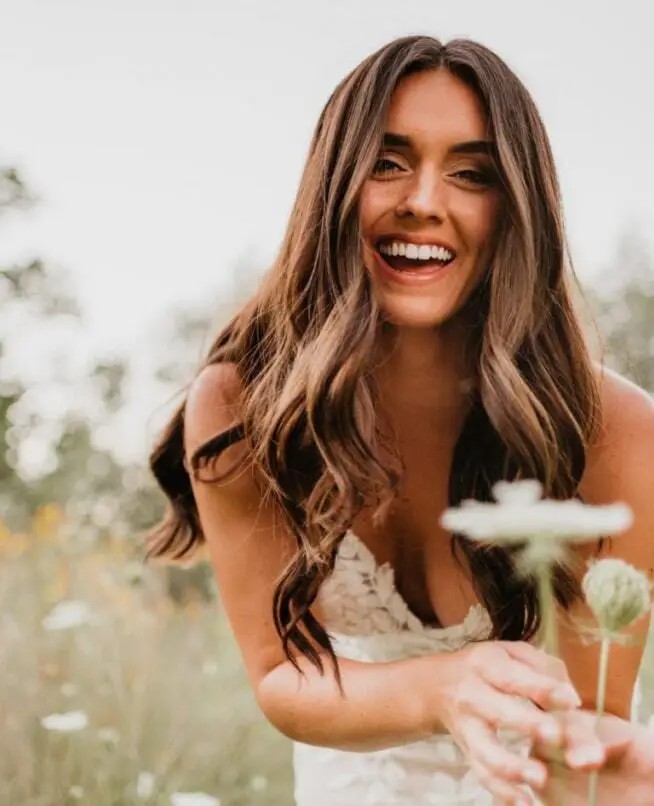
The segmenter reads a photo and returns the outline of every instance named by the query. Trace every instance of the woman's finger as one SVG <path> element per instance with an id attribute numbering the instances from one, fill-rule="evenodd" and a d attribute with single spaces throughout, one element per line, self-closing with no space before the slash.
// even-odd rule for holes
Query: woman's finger
<path id="1" fill-rule="evenodd" d="M 533 806 L 534 802 L 533 798 L 518 784 L 511 784 L 495 777 L 491 771 L 479 762 L 473 760 L 470 765 L 473 772 L 479 783 L 494 796 L 493 803 L 500 803 L 504 806 Z"/>
<path id="2" fill-rule="evenodd" d="M 487 770 L 491 777 L 511 786 L 527 784 L 539 789 L 544 786 L 547 778 L 547 769 L 542 762 L 529 758 L 524 758 L 512 751 L 502 744 L 495 733 L 482 719 L 471 717 L 464 722 L 461 736 L 467 748 L 469 756 Z"/>
<path id="3" fill-rule="evenodd" d="M 578 695 L 571 685 L 537 671 L 524 664 L 508 663 L 479 669 L 481 674 L 485 681 L 500 691 L 529 699 L 542 708 L 547 710 L 556 709 L 568 709 L 577 708 L 580 703 Z"/>
<path id="4" fill-rule="evenodd" d="M 565 760 L 572 768 L 580 770 L 588 770 L 598 768 L 606 761 L 606 750 L 603 744 L 596 735 L 596 728 L 594 715 L 584 711 L 578 711 L 574 713 L 562 714 L 561 718 L 564 735 Z"/>
<path id="5" fill-rule="evenodd" d="M 563 740 L 562 728 L 557 718 L 550 713 L 536 707 L 532 702 L 509 696 L 495 688 L 482 683 L 475 688 L 474 697 L 462 698 L 461 707 L 473 716 L 480 718 L 492 727 L 512 730 L 530 738 L 554 745 L 559 745 Z"/>
<path id="6" fill-rule="evenodd" d="M 564 683 L 572 685 L 566 664 L 563 660 L 531 644 L 524 641 L 502 641 L 502 646 L 509 655 L 515 659 L 520 661 L 535 671 L 554 677 Z"/>

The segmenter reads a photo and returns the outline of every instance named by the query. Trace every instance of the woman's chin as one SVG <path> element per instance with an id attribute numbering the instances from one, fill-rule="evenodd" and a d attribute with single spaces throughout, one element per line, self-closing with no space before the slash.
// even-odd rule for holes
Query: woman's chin
<path id="1" fill-rule="evenodd" d="M 417 328 L 432 328 L 437 327 L 451 319 L 452 311 L 447 307 L 433 300 L 416 300 L 410 303 L 404 301 L 400 304 L 393 304 L 384 299 L 380 304 L 382 318 L 396 327 Z"/>

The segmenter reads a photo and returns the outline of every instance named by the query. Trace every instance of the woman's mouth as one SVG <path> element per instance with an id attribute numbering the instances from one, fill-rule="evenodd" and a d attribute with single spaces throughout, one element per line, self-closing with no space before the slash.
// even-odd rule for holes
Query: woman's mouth
<path id="1" fill-rule="evenodd" d="M 419 247 L 393 248 L 381 241 L 376 244 L 375 255 L 379 266 L 385 274 L 400 282 L 413 281 L 425 282 L 443 274 L 444 270 L 455 262 L 456 257 L 454 253 L 439 247 Z"/>

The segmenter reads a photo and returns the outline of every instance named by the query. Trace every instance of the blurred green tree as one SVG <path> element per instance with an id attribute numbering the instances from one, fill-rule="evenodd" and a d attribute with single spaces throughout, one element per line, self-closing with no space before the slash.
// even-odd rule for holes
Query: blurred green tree
<path id="1" fill-rule="evenodd" d="M 74 299 L 66 292 L 60 277 L 54 276 L 40 259 L 34 259 L 26 262 L 0 266 L 0 516 L 14 527 L 21 527 L 39 503 L 39 494 L 30 483 L 16 472 L 17 452 L 25 432 L 15 426 L 11 416 L 28 391 L 25 381 L 16 373 L 6 368 L 9 340 L 20 339 L 25 333 L 15 326 L 27 312 L 44 322 L 59 316 L 79 316 Z M 11 211 L 29 209 L 37 200 L 29 191 L 15 168 L 0 165 L 0 218 Z"/>
<path id="2" fill-rule="evenodd" d="M 654 395 L 654 261 L 645 238 L 632 228 L 624 232 L 620 238 L 615 254 L 607 269 L 590 290 L 599 327 L 604 339 L 606 363 Z"/>
<path id="3" fill-rule="evenodd" d="M 59 504 L 66 511 L 78 539 L 95 540 L 109 528 L 115 534 L 148 526 L 160 516 L 162 504 L 151 484 L 147 469 L 136 465 L 125 466 L 108 449 L 99 447 L 94 439 L 96 429 L 124 406 L 128 362 L 122 358 L 109 361 L 95 360 L 86 378 L 78 379 L 77 387 L 66 387 L 66 410 L 54 418 L 43 414 L 43 401 L 55 388 L 39 389 L 39 378 L 29 377 L 28 369 L 38 356 L 26 361 L 23 342 L 29 334 L 49 332 L 64 319 L 73 331 L 69 338 L 83 338 L 81 313 L 63 272 L 36 258 L 26 262 L 0 267 L 0 517 L 14 530 L 25 530 L 38 508 L 46 504 Z M 37 200 L 28 190 L 16 168 L 0 167 L 0 215 L 30 208 Z M 40 456 L 40 467 L 25 469 L 33 452 Z M 48 381 L 69 384 L 69 378 L 57 378 L 56 370 Z M 76 406 L 76 397 L 87 398 L 87 410 Z M 20 357 L 12 366 L 8 359 L 12 353 Z"/>

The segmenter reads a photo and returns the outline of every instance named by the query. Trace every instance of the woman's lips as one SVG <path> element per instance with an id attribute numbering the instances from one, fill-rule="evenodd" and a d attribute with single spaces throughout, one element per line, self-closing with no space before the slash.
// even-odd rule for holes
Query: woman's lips
<path id="1" fill-rule="evenodd" d="M 374 252 L 377 265 L 383 277 L 393 282 L 404 285 L 419 285 L 435 281 L 441 278 L 444 274 L 448 273 L 450 269 L 456 262 L 456 257 L 449 263 L 444 265 L 440 264 L 436 264 L 425 268 L 397 270 L 388 264 L 381 253 L 376 248 Z"/>

